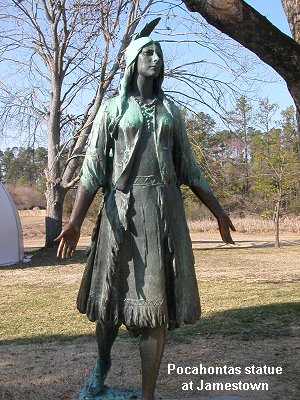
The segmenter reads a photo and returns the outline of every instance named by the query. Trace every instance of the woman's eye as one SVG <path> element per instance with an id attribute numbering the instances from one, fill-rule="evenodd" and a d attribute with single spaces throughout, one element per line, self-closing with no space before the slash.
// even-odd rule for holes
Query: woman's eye
<path id="1" fill-rule="evenodd" d="M 148 50 L 142 51 L 142 54 L 147 57 L 150 57 L 154 55 L 155 53 L 155 51 L 150 49 Z M 162 53 L 160 52 L 156 52 L 156 55 L 160 58 L 162 58 Z"/>

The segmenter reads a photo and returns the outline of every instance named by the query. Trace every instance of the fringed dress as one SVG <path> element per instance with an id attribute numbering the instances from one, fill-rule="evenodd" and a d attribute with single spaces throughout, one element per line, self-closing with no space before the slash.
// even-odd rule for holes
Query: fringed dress
<path id="1" fill-rule="evenodd" d="M 77 305 L 80 312 L 85 313 L 91 321 L 100 320 L 118 325 L 122 323 L 129 328 L 137 330 L 144 327 L 156 327 L 167 323 L 169 327 L 177 327 L 184 323 L 193 323 L 200 318 L 200 303 L 194 267 L 194 259 L 179 186 L 184 180 L 188 184 L 207 185 L 193 157 L 177 106 L 164 98 L 156 100 L 153 104 L 147 105 L 140 104 L 130 96 L 126 110 L 116 129 L 111 129 L 118 103 L 113 98 L 101 109 L 95 121 L 89 146 L 82 170 L 81 180 L 83 185 L 89 190 L 102 186 L 104 190 L 104 199 L 92 237 L 91 249 L 79 292 Z"/>

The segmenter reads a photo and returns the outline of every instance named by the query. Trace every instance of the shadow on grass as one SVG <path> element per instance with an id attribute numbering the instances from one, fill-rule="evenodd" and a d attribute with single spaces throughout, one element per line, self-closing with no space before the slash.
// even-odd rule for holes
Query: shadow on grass
<path id="1" fill-rule="evenodd" d="M 28 255 L 32 255 L 31 261 L 27 262 L 20 262 L 16 264 L 9 266 L 1 266 L 0 270 L 10 270 L 32 268 L 38 267 L 53 266 L 66 266 L 72 264 L 81 263 L 85 263 L 87 259 L 86 250 L 76 250 L 74 254 L 71 258 L 64 260 L 57 258 L 56 254 L 57 250 L 57 246 L 52 248 L 42 248 L 38 250 L 26 253 Z"/>
<path id="2" fill-rule="evenodd" d="M 189 336 L 199 335 L 203 337 L 223 336 L 241 339 L 246 341 L 251 340 L 258 340 L 268 338 L 274 338 L 286 336 L 300 336 L 300 302 L 288 302 L 261 306 L 227 310 L 202 317 L 195 325 L 186 325 L 181 328 L 168 332 L 168 337 L 172 340 L 180 342 Z M 27 338 L 23 338 L 3 341 L 2 344 L 28 344 L 48 342 L 65 342 L 80 339 L 84 341 L 95 340 L 95 334 L 89 334 L 67 335 L 57 334 L 55 335 L 44 335 Z M 124 326 L 119 331 L 119 337 L 126 338 L 131 337 Z"/>
<path id="3" fill-rule="evenodd" d="M 300 302 L 291 302 L 287 303 L 282 303 L 236 309 L 232 309 L 220 312 L 201 318 L 195 325 L 185 326 L 176 333 L 174 333 L 176 340 L 176 335 L 182 336 L 195 334 L 208 337 L 214 335 L 233 336 L 237 336 L 243 340 L 248 340 L 279 337 L 286 336 L 300 336 Z"/>

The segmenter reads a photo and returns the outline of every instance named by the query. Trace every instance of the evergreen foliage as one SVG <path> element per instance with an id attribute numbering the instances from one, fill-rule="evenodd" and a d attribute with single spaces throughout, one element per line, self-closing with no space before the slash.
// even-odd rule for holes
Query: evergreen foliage
<path id="1" fill-rule="evenodd" d="M 299 182 L 300 178 L 300 147 L 294 107 L 292 106 L 282 111 L 280 121 L 274 121 L 274 114 L 279 106 L 270 103 L 268 99 L 261 99 L 257 110 L 245 95 L 237 100 L 236 107 L 228 112 L 226 117 L 228 129 L 218 129 L 217 124 L 211 116 L 202 112 L 197 115 L 182 111 L 188 134 L 195 156 L 215 194 L 228 212 L 238 214 L 242 216 L 249 213 L 271 218 L 275 218 L 290 212 L 298 213 L 300 209 Z M 13 147 L 0 152 L 0 178 L 2 182 L 13 187 L 24 186 L 32 188 L 44 196 L 45 188 L 44 170 L 47 165 L 47 149 L 43 147 L 33 148 Z M 211 215 L 189 189 L 183 186 L 182 190 L 186 208 L 187 216 L 193 220 Z M 70 213 L 75 193 L 73 189 L 66 198 L 64 208 L 65 212 Z M 97 203 L 92 207 L 92 215 L 97 214 L 100 200 L 98 195 Z M 29 203 L 26 208 L 30 207 Z"/>
<path id="2" fill-rule="evenodd" d="M 229 129 L 217 130 L 215 122 L 207 115 L 201 113 L 197 116 L 184 115 L 188 132 L 197 160 L 201 165 L 208 181 L 221 202 L 229 212 L 234 212 L 243 215 L 247 212 L 269 217 L 275 217 L 277 211 L 280 216 L 288 212 L 300 212 L 299 196 L 300 164 L 299 138 L 297 134 L 295 112 L 294 106 L 289 107 L 281 112 L 281 121 L 273 121 L 273 117 L 278 105 L 270 103 L 268 99 L 261 99 L 257 111 L 245 96 L 241 96 L 237 101 L 235 108 L 227 113 L 227 121 Z M 187 209 L 194 213 L 188 216 L 192 218 L 198 213 L 195 209 L 195 199 L 184 189 L 184 196 Z"/>

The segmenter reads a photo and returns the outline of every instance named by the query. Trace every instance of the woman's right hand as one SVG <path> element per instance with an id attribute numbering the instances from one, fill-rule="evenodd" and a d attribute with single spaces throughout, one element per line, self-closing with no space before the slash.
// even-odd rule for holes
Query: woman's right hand
<path id="1" fill-rule="evenodd" d="M 223 213 L 217 218 L 218 223 L 219 231 L 223 241 L 228 244 L 235 244 L 231 236 L 231 232 L 229 231 L 236 231 L 236 230 L 230 218 L 227 214 Z"/>
<path id="2" fill-rule="evenodd" d="M 65 259 L 73 255 L 74 251 L 75 250 L 80 237 L 80 229 L 72 224 L 73 223 L 68 223 L 63 227 L 62 231 L 59 236 L 55 239 L 56 242 L 60 241 L 57 252 L 57 257 L 64 259 Z"/>

